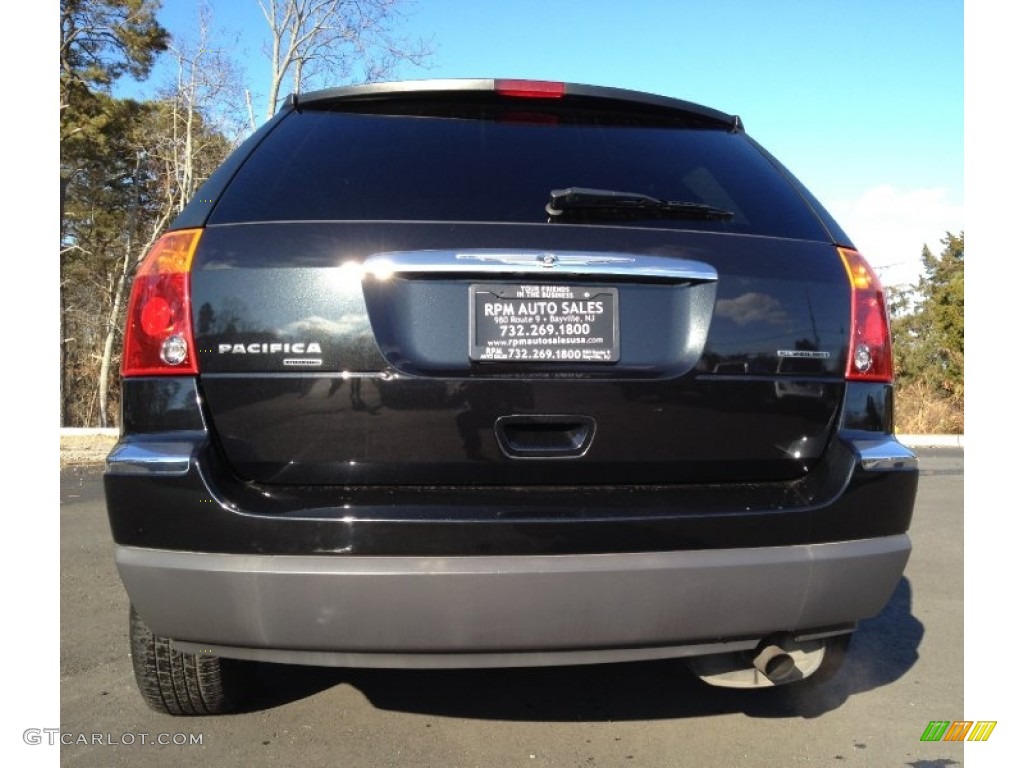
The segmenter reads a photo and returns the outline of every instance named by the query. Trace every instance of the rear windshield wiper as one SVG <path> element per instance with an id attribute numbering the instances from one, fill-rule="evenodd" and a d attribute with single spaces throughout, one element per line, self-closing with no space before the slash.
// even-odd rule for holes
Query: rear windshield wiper
<path id="1" fill-rule="evenodd" d="M 549 221 L 588 219 L 680 218 L 704 220 L 729 220 L 734 216 L 734 212 L 701 203 L 664 200 L 641 193 L 575 187 L 551 190 L 549 201 L 545 208 L 550 217 Z"/>

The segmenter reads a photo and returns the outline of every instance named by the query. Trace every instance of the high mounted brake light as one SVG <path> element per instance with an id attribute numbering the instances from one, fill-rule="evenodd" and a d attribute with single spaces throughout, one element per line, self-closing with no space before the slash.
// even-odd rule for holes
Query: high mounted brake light
<path id="1" fill-rule="evenodd" d="M 502 96 L 520 98 L 561 99 L 565 94 L 565 84 L 561 82 L 538 81 L 526 80 L 503 79 L 495 81 L 494 88 L 495 92 Z"/>
<path id="2" fill-rule="evenodd" d="M 138 268 L 133 284 L 128 310 L 121 376 L 185 375 L 198 373 L 192 329 L 189 281 L 189 271 L 202 229 L 192 229 L 167 233 L 158 240 Z"/>
<path id="3" fill-rule="evenodd" d="M 892 352 L 887 309 L 882 285 L 868 263 L 858 251 L 844 248 L 837 248 L 847 273 L 851 288 L 851 326 L 846 376 L 848 380 L 891 382 L 893 377 Z"/>

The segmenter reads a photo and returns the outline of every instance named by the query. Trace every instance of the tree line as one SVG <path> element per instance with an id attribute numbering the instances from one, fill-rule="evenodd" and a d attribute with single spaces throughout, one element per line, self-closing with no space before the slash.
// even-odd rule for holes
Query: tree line
<path id="1" fill-rule="evenodd" d="M 925 245 L 922 252 L 923 273 L 916 286 L 888 290 L 896 380 L 896 413 L 897 431 L 903 433 L 962 433 L 964 428 L 964 234 L 947 232 L 942 241 L 942 250 L 937 256 Z"/>
<path id="2" fill-rule="evenodd" d="M 265 54 L 269 76 L 262 89 L 246 81 L 244 70 L 234 58 L 231 38 L 216 31 L 210 6 L 196 5 L 196 23 L 180 36 L 164 28 L 158 19 L 160 0 L 61 0 L 60 87 L 60 420 L 62 426 L 116 426 L 120 406 L 117 381 L 124 316 L 133 273 L 141 259 L 210 174 L 250 131 L 258 127 L 254 99 L 265 93 L 265 118 L 273 115 L 287 91 L 392 78 L 403 64 L 422 65 L 432 52 L 428 41 L 403 37 L 400 30 L 410 0 L 250 0 L 252 11 L 266 22 Z M 116 86 L 126 78 L 142 82 L 146 98 L 119 98 Z M 165 76 L 157 83 L 150 79 L 159 61 Z"/>

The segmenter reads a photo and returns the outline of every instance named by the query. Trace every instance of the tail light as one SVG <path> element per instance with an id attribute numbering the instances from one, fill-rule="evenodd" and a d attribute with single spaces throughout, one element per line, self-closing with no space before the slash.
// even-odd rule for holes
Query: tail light
<path id="1" fill-rule="evenodd" d="M 846 376 L 848 380 L 891 382 L 893 377 L 892 351 L 888 318 L 883 287 L 868 263 L 860 253 L 852 249 L 838 248 L 839 254 L 845 267 L 851 287 L 851 325 Z"/>
<path id="2" fill-rule="evenodd" d="M 189 272 L 201 230 L 193 229 L 167 233 L 156 242 L 137 270 L 129 302 L 121 376 L 185 375 L 198 373 L 192 329 Z"/>

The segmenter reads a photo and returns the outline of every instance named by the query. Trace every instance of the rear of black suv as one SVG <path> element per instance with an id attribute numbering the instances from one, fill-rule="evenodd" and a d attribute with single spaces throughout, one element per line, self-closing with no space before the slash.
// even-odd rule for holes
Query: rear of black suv
<path id="1" fill-rule="evenodd" d="M 690 103 L 615 89 L 527 81 L 473 80 L 381 84 L 298 95 L 224 163 L 156 246 L 135 277 L 124 350 L 122 438 L 108 459 L 105 484 L 117 563 L 131 601 L 133 654 L 140 688 L 152 707 L 181 715 L 230 710 L 243 660 L 343 666 L 446 667 L 541 665 L 683 657 L 711 684 L 756 688 L 822 676 L 834 668 L 856 623 L 883 608 L 905 568 L 917 478 L 916 459 L 892 437 L 891 349 L 882 289 L 867 263 L 816 200 L 730 116 Z"/>

